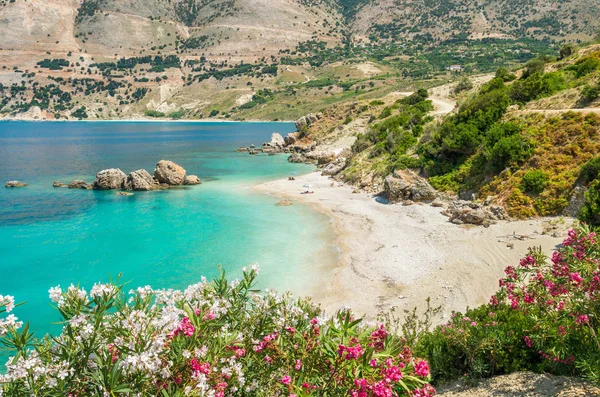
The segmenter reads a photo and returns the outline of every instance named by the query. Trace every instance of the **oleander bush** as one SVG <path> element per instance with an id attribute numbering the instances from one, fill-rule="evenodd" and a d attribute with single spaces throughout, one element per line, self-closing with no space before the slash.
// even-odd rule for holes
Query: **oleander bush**
<path id="1" fill-rule="evenodd" d="M 528 255 L 520 261 L 519 266 L 505 268 L 506 277 L 500 280 L 500 290 L 491 298 L 490 303 L 461 313 L 454 313 L 450 322 L 422 335 L 414 351 L 428 359 L 432 369 L 432 375 L 436 381 L 455 379 L 463 376 L 480 377 L 525 370 L 586 377 L 600 383 L 600 340 L 598 336 L 600 325 L 600 239 L 585 226 L 575 230 L 571 230 L 562 245 L 549 259 L 538 249 L 531 249 Z"/>
<path id="2" fill-rule="evenodd" d="M 414 357 L 405 340 L 389 333 L 383 325 L 368 326 L 349 311 L 342 311 L 329 318 L 324 318 L 320 309 L 306 299 L 294 299 L 288 294 L 279 295 L 269 291 L 263 294 L 253 290 L 258 268 L 244 271 L 241 281 L 228 282 L 224 275 L 211 282 L 203 281 L 184 290 L 154 290 L 147 286 L 126 293 L 120 283 L 96 284 L 89 293 L 82 288 L 71 285 L 65 292 L 56 286 L 48 292 L 63 320 L 61 335 L 36 340 L 12 313 L 0 321 L 0 343 L 13 354 L 6 364 L 7 373 L 0 376 L 0 395 L 9 396 L 212 396 L 353 396 L 357 397 L 430 396 L 436 392 L 428 383 L 429 371 L 427 362 Z M 0 311 L 9 312 L 14 308 L 14 298 L 0 296 Z"/>

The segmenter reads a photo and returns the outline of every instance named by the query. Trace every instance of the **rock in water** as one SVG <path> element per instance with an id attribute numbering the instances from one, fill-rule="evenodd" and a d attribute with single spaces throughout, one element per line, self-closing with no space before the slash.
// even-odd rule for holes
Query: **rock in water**
<path id="1" fill-rule="evenodd" d="M 284 199 L 280 201 L 275 205 L 278 206 L 289 206 L 293 205 L 293 202 L 290 200 Z"/>
<path id="2" fill-rule="evenodd" d="M 293 163 L 303 163 L 305 160 L 304 156 L 298 153 L 294 153 L 290 155 L 288 159 L 288 162 Z"/>
<path id="3" fill-rule="evenodd" d="M 158 185 L 155 179 L 144 169 L 141 169 L 130 173 L 124 185 L 125 190 L 144 191 L 154 190 Z"/>
<path id="4" fill-rule="evenodd" d="M 67 184 L 62 183 L 58 181 L 54 181 L 56 182 L 53 182 L 53 187 L 56 188 L 64 188 L 68 186 Z"/>
<path id="5" fill-rule="evenodd" d="M 89 186 L 86 181 L 82 180 L 74 180 L 70 182 L 68 186 L 69 189 L 87 189 L 90 187 Z"/>
<path id="6" fill-rule="evenodd" d="M 122 189 L 125 182 L 127 178 L 127 175 L 119 169 L 108 169 L 100 171 L 96 176 L 96 180 L 93 184 L 93 188 L 97 190 L 107 190 Z"/>
<path id="7" fill-rule="evenodd" d="M 283 148 L 285 145 L 285 141 L 282 135 L 278 133 L 273 133 L 271 136 L 271 140 L 269 143 L 270 147 Z"/>
<path id="8" fill-rule="evenodd" d="M 154 173 L 154 177 L 159 183 L 173 186 L 180 185 L 184 184 L 186 174 L 186 170 L 177 164 L 167 160 L 162 160 L 157 163 Z"/>
<path id="9" fill-rule="evenodd" d="M 199 177 L 195 175 L 186 175 L 184 179 L 184 185 L 197 185 L 201 184 L 201 181 Z"/>
<path id="10" fill-rule="evenodd" d="M 7 181 L 5 185 L 6 188 L 25 187 L 29 184 L 18 181 Z"/>

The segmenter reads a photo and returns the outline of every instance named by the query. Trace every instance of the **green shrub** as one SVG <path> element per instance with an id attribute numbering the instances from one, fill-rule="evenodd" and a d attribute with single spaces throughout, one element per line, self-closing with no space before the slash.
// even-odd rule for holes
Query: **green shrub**
<path id="1" fill-rule="evenodd" d="M 596 179 L 589 185 L 588 189 L 585 193 L 585 198 L 584 205 L 579 215 L 579 219 L 590 224 L 594 226 L 600 226 L 600 180 Z"/>
<path id="2" fill-rule="evenodd" d="M 579 60 L 573 65 L 572 65 L 566 69 L 575 71 L 575 77 L 579 78 L 587 75 L 598 69 L 600 65 L 600 60 L 595 57 L 586 57 Z"/>
<path id="3" fill-rule="evenodd" d="M 473 84 L 471 80 L 466 76 L 463 76 L 458 82 L 454 90 L 455 93 L 459 93 L 465 91 L 471 90 L 473 88 Z"/>
<path id="4" fill-rule="evenodd" d="M 383 110 L 378 117 L 380 119 L 384 119 L 391 116 L 392 112 L 392 111 L 391 107 L 387 107 L 383 109 Z"/>
<path id="5" fill-rule="evenodd" d="M 506 82 L 514 81 L 517 78 L 515 74 L 510 73 L 506 67 L 501 67 L 496 71 L 495 78 L 499 78 Z"/>
<path id="6" fill-rule="evenodd" d="M 528 171 L 523 177 L 521 183 L 521 187 L 524 192 L 532 194 L 538 194 L 542 192 L 546 188 L 549 179 L 548 174 L 540 170 L 534 170 L 532 171 Z"/>
<path id="7" fill-rule="evenodd" d="M 147 109 L 144 113 L 147 117 L 160 118 L 161 118 L 165 117 L 165 113 L 159 111 Z"/>
<path id="8" fill-rule="evenodd" d="M 490 303 L 462 313 L 454 313 L 448 323 L 437 327 L 433 332 L 421 334 L 415 352 L 427 358 L 432 368 L 432 375 L 435 381 L 453 380 L 466 376 L 474 378 L 491 376 L 525 370 L 563 375 L 576 375 L 586 377 L 596 382 L 600 381 L 600 342 L 597 332 L 600 322 L 600 293 L 597 274 L 599 270 L 600 244 L 595 234 L 585 227 L 575 231 L 571 229 L 567 238 L 549 260 L 539 249 L 533 249 L 519 263 L 505 269 L 506 277 L 500 280 L 500 290 L 490 299 Z"/>
<path id="9" fill-rule="evenodd" d="M 582 90 L 582 95 L 585 100 L 589 102 L 591 102 L 597 99 L 600 95 L 600 84 L 595 84 L 597 85 L 585 85 Z"/>
<path id="10" fill-rule="evenodd" d="M 593 158 L 583 165 L 580 172 L 579 179 L 582 183 L 589 183 L 599 178 L 600 174 L 600 156 Z"/>

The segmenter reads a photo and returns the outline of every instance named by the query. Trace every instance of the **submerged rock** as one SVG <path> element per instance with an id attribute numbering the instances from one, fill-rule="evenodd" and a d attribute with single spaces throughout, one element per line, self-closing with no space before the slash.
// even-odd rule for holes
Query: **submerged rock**
<path id="1" fill-rule="evenodd" d="M 6 188 L 25 187 L 29 184 L 18 181 L 7 181 L 5 185 Z"/>
<path id="2" fill-rule="evenodd" d="M 127 192 L 120 191 L 115 193 L 118 195 L 121 196 L 133 196 L 134 194 L 135 193 Z"/>
<path id="3" fill-rule="evenodd" d="M 112 168 L 100 171 L 96 176 L 96 179 L 93 184 L 93 188 L 97 190 L 107 190 L 122 189 L 127 178 L 127 176 L 124 172 L 119 169 Z"/>
<path id="4" fill-rule="evenodd" d="M 201 184 L 201 181 L 199 177 L 195 175 L 186 175 L 184 179 L 184 185 L 197 185 Z"/>
<path id="5" fill-rule="evenodd" d="M 89 189 L 91 188 L 90 184 L 89 186 L 86 181 L 82 180 L 74 180 L 70 182 L 68 186 L 69 189 Z"/>
<path id="6" fill-rule="evenodd" d="M 172 186 L 183 185 L 185 178 L 186 174 L 186 170 L 177 164 L 171 161 L 166 160 L 162 160 L 157 163 L 156 168 L 154 172 L 154 177 L 159 183 L 168 185 Z"/>
<path id="7" fill-rule="evenodd" d="M 56 188 L 64 188 L 68 187 L 68 185 L 60 182 L 59 181 L 55 181 L 54 183 L 53 181 L 53 187 Z"/>
<path id="8" fill-rule="evenodd" d="M 280 201 L 275 205 L 278 206 L 289 206 L 293 205 L 293 202 L 290 200 L 284 199 Z"/>
<path id="9" fill-rule="evenodd" d="M 123 187 L 127 190 L 141 191 L 145 191 L 154 190 L 158 184 L 156 180 L 145 169 L 141 169 L 130 173 Z"/>

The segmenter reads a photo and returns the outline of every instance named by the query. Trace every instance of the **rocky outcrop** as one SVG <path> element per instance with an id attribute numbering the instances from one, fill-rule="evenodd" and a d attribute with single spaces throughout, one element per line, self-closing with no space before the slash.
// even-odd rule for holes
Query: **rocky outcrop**
<path id="1" fill-rule="evenodd" d="M 56 188 L 64 188 L 68 187 L 68 185 L 60 182 L 59 181 L 55 181 L 54 183 L 53 181 L 53 187 Z"/>
<path id="2" fill-rule="evenodd" d="M 497 222 L 495 221 L 507 219 L 507 215 L 503 207 L 496 205 L 487 205 L 469 201 L 459 200 L 450 203 L 448 207 L 442 212 L 442 214 L 449 217 L 450 222 L 460 225 L 464 224 L 479 225 L 487 227 Z"/>
<path id="3" fill-rule="evenodd" d="M 391 175 L 385 178 L 384 185 L 385 193 L 389 202 L 389 203 L 410 202 L 426 202 L 433 201 L 436 197 L 437 192 L 426 180 L 409 171 L 397 170 Z"/>
<path id="4" fill-rule="evenodd" d="M 86 181 L 82 180 L 74 180 L 70 182 L 68 186 L 69 189 L 91 189 L 92 187 L 92 185 L 88 185 Z"/>
<path id="5" fill-rule="evenodd" d="M 184 185 L 197 185 L 201 184 L 201 181 L 199 177 L 195 175 L 186 175 L 184 179 Z"/>
<path id="6" fill-rule="evenodd" d="M 334 176 L 338 174 L 342 171 L 343 171 L 346 166 L 346 159 L 344 158 L 339 158 L 336 160 L 331 162 L 325 166 L 322 170 L 322 175 L 327 176 Z"/>
<path id="7" fill-rule="evenodd" d="M 284 139 L 284 142 L 286 146 L 290 146 L 294 144 L 299 140 L 300 136 L 301 135 L 297 132 L 293 132 L 295 133 L 288 133 Z"/>
<path id="8" fill-rule="evenodd" d="M 292 153 L 288 159 L 288 162 L 295 163 L 304 163 L 306 160 L 304 156 L 302 154 L 298 153 Z"/>
<path id="9" fill-rule="evenodd" d="M 159 183 L 171 186 L 183 185 L 185 178 L 186 174 L 186 170 L 177 164 L 171 161 L 166 160 L 162 160 L 157 163 L 154 173 L 154 177 Z"/>
<path id="10" fill-rule="evenodd" d="M 96 179 L 93 184 L 93 188 L 96 190 L 109 190 L 122 189 L 127 178 L 127 176 L 124 172 L 117 168 L 101 170 L 96 176 Z"/>
<path id="11" fill-rule="evenodd" d="M 8 181 L 7 183 L 6 181 L 5 187 L 8 188 L 25 187 L 29 184 L 18 181 Z"/>
<path id="12" fill-rule="evenodd" d="M 271 136 L 271 140 L 268 144 L 268 146 L 281 149 L 286 145 L 285 141 L 282 135 L 278 133 L 273 133 Z"/>
<path id="13" fill-rule="evenodd" d="M 323 116 L 320 113 L 316 115 L 311 113 L 311 114 L 302 117 L 296 121 L 296 127 L 298 131 L 303 132 L 307 130 L 309 128 L 318 120 Z"/>
<path id="14" fill-rule="evenodd" d="M 579 216 L 582 209 L 585 204 L 585 194 L 586 190 L 584 186 L 580 184 L 577 184 L 574 189 L 572 193 L 567 207 L 564 211 L 564 215 L 575 217 Z"/>
<path id="15" fill-rule="evenodd" d="M 125 190 L 142 191 L 148 191 L 156 189 L 158 185 L 157 181 L 154 179 L 150 173 L 144 169 L 141 169 L 136 171 L 132 172 L 128 175 L 123 187 Z"/>

